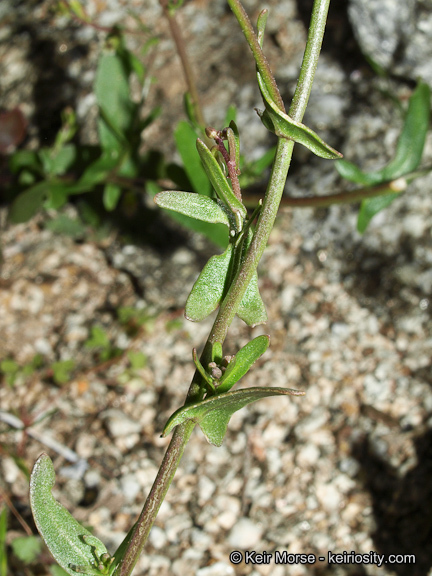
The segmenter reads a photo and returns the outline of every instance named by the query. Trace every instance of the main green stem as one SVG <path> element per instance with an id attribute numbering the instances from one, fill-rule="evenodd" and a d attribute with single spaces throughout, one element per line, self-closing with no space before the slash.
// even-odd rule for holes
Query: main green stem
<path id="1" fill-rule="evenodd" d="M 228 330 L 266 246 L 275 220 L 285 184 L 292 156 L 294 142 L 283 139 L 279 139 L 269 184 L 250 248 L 243 264 L 233 281 L 220 309 L 204 349 L 202 359 L 209 359 L 212 344 L 217 341 L 223 343 Z M 152 488 L 140 516 L 118 572 L 118 576 L 130 576 L 144 546 L 159 509 L 173 479 L 185 447 L 195 425 L 195 422 L 187 421 L 176 428 Z M 309 97 L 321 47 L 330 0 L 315 0 L 314 2 L 308 38 L 299 79 L 289 114 L 294 120 L 301 121 L 305 112 Z M 238 20 L 256 60 L 257 66 L 261 74 L 273 77 L 267 63 L 262 60 L 263 55 L 249 20 L 239 0 L 227 0 Z M 188 393 L 187 401 L 196 401 L 204 396 L 203 388 L 199 386 L 199 377 L 195 375 Z"/>

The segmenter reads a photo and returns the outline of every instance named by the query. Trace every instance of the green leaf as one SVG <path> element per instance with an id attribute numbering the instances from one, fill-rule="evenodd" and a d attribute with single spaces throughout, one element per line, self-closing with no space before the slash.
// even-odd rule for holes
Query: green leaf
<path id="1" fill-rule="evenodd" d="M 218 394 L 226 392 L 230 390 L 249 370 L 254 363 L 262 356 L 269 346 L 270 339 L 268 335 L 263 335 L 257 337 L 244 346 L 235 356 L 228 365 L 227 369 L 221 378 L 217 387 L 216 392 Z"/>
<path id="2" fill-rule="evenodd" d="M 113 211 L 116 207 L 119 200 L 121 196 L 121 187 L 113 183 L 109 182 L 104 186 L 103 198 L 103 202 L 104 206 L 107 211 Z"/>
<path id="3" fill-rule="evenodd" d="M 17 150 L 10 158 L 9 163 L 9 167 L 12 173 L 16 174 L 17 173 L 24 168 L 26 168 L 38 172 L 41 170 L 41 165 L 39 156 L 36 151 L 22 150 Z"/>
<path id="4" fill-rule="evenodd" d="M 224 249 L 227 247 L 229 237 L 228 236 L 228 231 L 225 225 L 206 223 L 173 211 L 169 211 L 168 213 L 171 218 L 190 230 L 197 232 L 204 235 L 212 241 L 216 245 Z M 147 180 L 146 187 L 146 192 L 153 197 L 160 192 L 160 187 L 155 183 Z"/>
<path id="5" fill-rule="evenodd" d="M 42 206 L 44 201 L 48 194 L 49 188 L 49 183 L 44 181 L 35 185 L 18 195 L 12 203 L 9 212 L 9 219 L 16 224 L 25 222 L 32 218 Z"/>
<path id="6" fill-rule="evenodd" d="M 420 82 L 410 99 L 402 131 L 398 140 L 395 156 L 383 169 L 374 172 L 366 173 L 350 162 L 343 160 L 336 162 L 336 168 L 341 176 L 363 186 L 375 185 L 394 180 L 416 169 L 420 163 L 423 152 L 426 136 L 429 127 L 430 109 L 430 87 L 426 84 Z"/>
<path id="7" fill-rule="evenodd" d="M 72 218 L 64 214 L 59 214 L 54 218 L 45 223 L 44 227 L 49 230 L 53 232 L 58 234 L 62 234 L 76 238 L 83 237 L 86 231 L 86 227 L 79 218 Z"/>
<path id="8" fill-rule="evenodd" d="M 362 186 L 370 186 L 375 185 L 381 183 L 381 176 L 377 173 L 368 173 L 364 172 L 358 167 L 354 164 L 346 160 L 339 160 L 335 162 L 335 166 L 340 176 L 348 180 L 358 184 Z"/>
<path id="9" fill-rule="evenodd" d="M 86 186 L 90 189 L 95 185 L 104 181 L 116 166 L 119 160 L 119 155 L 117 150 L 107 150 L 98 158 L 88 166 L 80 178 L 79 183 Z"/>
<path id="10" fill-rule="evenodd" d="M 249 326 L 253 327 L 267 322 L 268 318 L 265 307 L 260 294 L 258 284 L 258 274 L 255 272 L 243 297 L 236 314 Z"/>
<path id="11" fill-rule="evenodd" d="M 53 372 L 53 376 L 54 380 L 57 384 L 63 384 L 69 382 L 71 373 L 75 367 L 75 363 L 74 360 L 64 360 L 62 361 L 56 362 L 51 365 L 51 368 Z"/>
<path id="12" fill-rule="evenodd" d="M 72 576 L 82 573 L 78 571 L 77 567 L 87 567 L 89 574 L 102 573 L 101 571 L 95 571 L 102 555 L 108 554 L 104 544 L 96 538 L 86 529 L 78 523 L 62 505 L 55 500 L 51 492 L 55 482 L 55 474 L 53 465 L 47 454 L 42 454 L 36 462 L 31 475 L 30 488 L 30 502 L 34 519 L 38 530 L 54 558 L 65 571 Z"/>
<path id="13" fill-rule="evenodd" d="M 212 346 L 212 351 L 211 358 L 212 356 L 212 361 L 218 363 L 216 364 L 220 364 L 222 360 L 223 354 L 222 344 L 219 342 L 215 342 Z"/>
<path id="14" fill-rule="evenodd" d="M 54 149 L 49 149 L 45 148 L 40 150 L 39 154 L 42 161 L 44 172 L 50 176 L 62 175 L 71 167 L 75 160 L 77 152 L 75 144 L 66 144 L 57 151 Z"/>
<path id="15" fill-rule="evenodd" d="M 218 197 L 230 208 L 233 213 L 237 213 L 244 219 L 247 214 L 246 208 L 242 203 L 235 195 L 218 162 L 206 145 L 199 139 L 197 139 L 196 146 L 206 173 Z"/>
<path id="16" fill-rule="evenodd" d="M 19 366 L 14 360 L 8 359 L 6 359 L 0 362 L 0 369 L 2 373 L 9 374 L 14 374 L 19 371 Z"/>
<path id="17" fill-rule="evenodd" d="M 4 505 L 0 514 L 0 576 L 7 576 L 8 569 L 7 565 L 8 565 L 7 559 L 6 544 L 7 522 L 7 509 Z"/>
<path id="18" fill-rule="evenodd" d="M 211 393 L 215 393 L 215 388 L 212 377 L 206 371 L 199 360 L 196 349 L 194 348 L 192 352 L 193 357 L 193 361 L 198 371 L 202 377 L 204 381 L 204 382 L 208 387 L 210 389 Z"/>
<path id="19" fill-rule="evenodd" d="M 282 111 L 274 102 L 263 78 L 257 69 L 257 77 L 259 86 L 266 108 L 264 112 L 257 111 L 265 127 L 280 137 L 300 143 L 318 156 L 327 159 L 334 159 L 341 158 L 343 155 L 328 145 L 313 131 L 301 123 L 296 121 Z M 264 33 L 268 15 L 268 11 L 262 10 L 257 21 L 258 40 L 262 48 L 264 37 Z"/>
<path id="20" fill-rule="evenodd" d="M 156 195 L 154 198 L 155 203 L 162 208 L 183 214 L 192 218 L 206 222 L 223 224 L 229 228 L 235 226 L 234 220 L 231 214 L 221 202 L 208 197 L 193 193 L 177 191 L 165 191 Z"/>
<path id="21" fill-rule="evenodd" d="M 234 413 L 250 403 L 265 397 L 280 395 L 304 395 L 304 392 L 291 389 L 281 388 L 270 388 L 257 387 L 238 390 L 211 397 L 198 403 L 185 406 L 176 411 L 169 419 L 164 429 L 162 436 L 164 437 L 175 427 L 188 420 L 192 420 L 198 424 L 209 442 L 216 446 L 221 446 L 224 437 L 226 433 L 228 424 L 231 417 Z"/>
<path id="22" fill-rule="evenodd" d="M 265 307 L 260 294 L 258 284 L 258 276 L 256 271 L 255 271 L 237 310 L 237 315 L 248 325 L 252 327 L 265 323 L 268 319 Z M 253 238 L 253 233 L 250 227 L 247 232 L 247 237 L 244 241 L 242 249 L 242 261 L 244 261 Z"/>
<path id="23" fill-rule="evenodd" d="M 342 154 L 327 144 L 312 130 L 300 122 L 296 121 L 280 110 L 272 100 L 270 94 L 267 90 L 259 72 L 257 74 L 259 79 L 260 89 L 267 109 L 263 112 L 257 111 L 266 128 L 280 137 L 288 140 L 292 140 L 304 146 L 318 156 L 327 159 L 335 160 L 342 157 Z"/>
<path id="24" fill-rule="evenodd" d="M 212 190 L 210 182 L 204 170 L 199 157 L 196 152 L 196 146 L 197 134 L 190 124 L 186 122 L 179 122 L 174 133 L 177 149 L 181 157 L 186 174 L 195 192 L 205 196 L 212 196 Z"/>
<path id="25" fill-rule="evenodd" d="M 134 370 L 138 370 L 143 368 L 146 366 L 147 362 L 147 358 L 145 354 L 139 351 L 129 350 L 127 353 L 128 358 L 131 364 L 131 366 Z"/>
<path id="26" fill-rule="evenodd" d="M 11 546 L 14 553 L 20 560 L 26 564 L 29 564 L 36 560 L 41 551 L 42 547 L 42 542 L 39 537 L 35 536 L 27 536 L 23 537 L 18 537 L 11 541 Z"/>
<path id="27" fill-rule="evenodd" d="M 410 98 L 407 112 L 401 134 L 398 141 L 395 157 L 385 168 L 380 171 L 382 181 L 392 180 L 404 175 L 416 169 L 420 163 L 427 133 L 429 128 L 430 108 L 430 89 L 428 85 L 420 82 L 413 93 Z"/>
<path id="28" fill-rule="evenodd" d="M 185 92 L 184 97 L 184 107 L 186 115 L 189 121 L 196 131 L 201 130 L 197 115 L 197 110 L 194 102 L 190 93 L 191 92 Z M 196 140 L 196 134 L 195 137 Z"/>
<path id="29" fill-rule="evenodd" d="M 106 348 L 110 346 L 110 342 L 108 336 L 103 328 L 99 326 L 93 326 L 91 329 L 91 336 L 85 343 L 86 348 L 96 348 L 100 347 L 102 348 Z"/>
<path id="30" fill-rule="evenodd" d="M 103 148 L 109 150 L 121 148 L 122 143 L 120 139 L 127 142 L 127 135 L 132 126 L 137 106 L 130 100 L 129 75 L 125 62 L 117 52 L 105 52 L 99 59 L 95 83 L 95 92 L 101 115 L 98 125 L 100 142 Z"/>
<path id="31" fill-rule="evenodd" d="M 211 257 L 198 277 L 187 300 L 185 310 L 185 317 L 189 320 L 196 322 L 201 321 L 217 308 L 224 293 L 230 263 L 233 249 L 232 243 L 227 248 L 223 254 Z"/>
<path id="32" fill-rule="evenodd" d="M 240 166 L 240 143 L 239 132 L 237 127 L 234 121 L 231 121 L 228 128 L 227 133 L 227 139 L 228 137 L 230 157 L 232 153 L 232 149 L 234 149 L 235 155 L 235 165 L 238 169 Z"/>
<path id="33" fill-rule="evenodd" d="M 379 212 L 387 207 L 401 194 L 396 193 L 394 194 L 389 194 L 381 195 L 373 198 L 362 200 L 361 206 L 358 217 L 357 228 L 360 233 L 364 233 L 371 219 Z"/>

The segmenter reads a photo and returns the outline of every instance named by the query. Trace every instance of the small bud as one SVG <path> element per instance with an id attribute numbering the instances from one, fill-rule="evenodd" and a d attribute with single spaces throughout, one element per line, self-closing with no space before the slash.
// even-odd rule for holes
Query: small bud
<path id="1" fill-rule="evenodd" d="M 205 132 L 208 138 L 215 140 L 217 138 L 219 138 L 219 132 L 215 129 L 214 128 L 209 126 L 210 127 L 206 127 Z"/>
<path id="2" fill-rule="evenodd" d="M 211 373 L 212 378 L 219 380 L 222 376 L 223 372 L 222 371 L 219 367 L 214 367 L 216 368 L 212 368 Z"/>
<path id="3" fill-rule="evenodd" d="M 230 362 L 231 362 L 234 357 L 234 355 L 226 355 L 222 360 L 222 365 L 226 367 L 227 367 Z"/>

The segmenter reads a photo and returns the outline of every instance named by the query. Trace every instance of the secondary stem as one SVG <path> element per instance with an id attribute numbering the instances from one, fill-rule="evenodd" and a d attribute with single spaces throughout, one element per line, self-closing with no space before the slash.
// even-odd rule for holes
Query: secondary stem
<path id="1" fill-rule="evenodd" d="M 180 58 L 187 86 L 192 99 L 197 120 L 201 127 L 205 127 L 205 122 L 200 103 L 194 75 L 187 56 L 185 45 L 181 29 L 175 16 L 170 13 L 167 0 L 159 0 L 165 16 L 166 17 L 170 27 L 171 34 L 176 45 L 177 51 Z"/>
<path id="2" fill-rule="evenodd" d="M 206 365 L 209 358 L 212 344 L 217 341 L 223 343 L 228 329 L 265 248 L 275 220 L 291 160 L 294 142 L 279 138 L 274 164 L 268 188 L 251 245 L 242 267 L 237 274 L 222 304 L 204 349 L 201 364 Z M 167 492 L 195 423 L 188 421 L 176 428 L 151 491 L 147 499 L 120 567 L 119 576 L 130 576 L 144 545 L 161 504 Z M 296 120 L 301 121 L 305 112 L 318 60 L 330 0 L 315 0 L 303 63 L 290 114 Z M 273 77 L 266 61 L 262 61 L 263 55 L 257 39 L 246 13 L 238 0 L 227 0 L 234 12 L 253 52 L 260 72 Z M 199 385 L 201 376 L 196 373 L 188 393 L 187 401 L 196 400 L 203 397 L 205 391 Z"/>

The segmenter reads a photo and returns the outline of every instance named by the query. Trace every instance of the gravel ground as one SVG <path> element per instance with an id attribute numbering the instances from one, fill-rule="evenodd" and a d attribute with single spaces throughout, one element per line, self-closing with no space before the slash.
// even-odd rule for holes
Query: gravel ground
<path id="1" fill-rule="evenodd" d="M 318 210 L 282 209 L 260 267 L 260 287 L 269 315 L 268 325 L 250 329 L 236 319 L 225 346 L 232 354 L 257 334 L 270 333 L 271 347 L 240 386 L 285 386 L 305 390 L 305 397 L 266 399 L 234 414 L 222 448 L 211 447 L 196 428 L 135 572 L 139 575 L 256 576 L 365 576 L 428 576 L 432 565 L 432 425 L 431 360 L 432 222 L 431 177 L 424 177 L 375 219 L 363 238 L 355 230 L 357 207 L 341 206 Z M 2 238 L 3 262 L 0 279 L 0 358 L 13 358 L 22 366 L 38 352 L 48 363 L 73 358 L 77 366 L 70 381 L 58 387 L 47 370 L 0 387 L 1 498 L 5 498 L 31 527 L 27 481 L 14 457 L 19 456 L 28 469 L 43 450 L 51 454 L 57 473 L 56 497 L 114 551 L 133 522 L 152 483 L 168 441 L 159 437 L 168 416 L 182 404 L 193 371 L 191 348 L 202 346 L 213 319 L 195 325 L 182 318 L 186 296 L 211 249 L 196 236 L 185 236 L 164 219 L 161 230 L 180 239 L 171 245 L 127 243 L 114 233 L 102 240 L 91 235 L 81 243 L 43 228 L 43 215 L 26 224 L 4 227 Z M 371 74 L 347 30 L 363 2 L 350 2 L 350 22 L 337 1 L 330 19 L 328 42 L 320 64 L 307 121 L 351 160 L 370 170 L 381 166 L 391 157 L 400 127 L 400 118 L 385 90 L 405 100 L 415 80 L 404 68 L 403 50 L 393 52 L 395 71 L 406 76 L 382 80 Z M 247 51 L 223 2 L 186 2 L 183 14 L 193 65 L 199 71 L 199 84 L 208 121 L 218 125 L 220 110 L 233 101 L 239 105 L 239 122 L 246 153 L 257 154 L 269 142 L 252 109 L 260 104 Z M 83 115 L 92 109 L 92 74 L 103 34 L 47 16 L 45 3 L 31 5 L 40 41 L 87 48 L 60 64 L 64 74 L 52 106 L 64 104 L 70 91 Z M 10 58 L 3 81 L 6 107 L 19 103 L 32 120 L 28 146 L 36 146 L 45 126 L 35 97 L 36 61 L 28 57 L 34 37 L 29 30 L 19 33 L 12 18 L 0 45 L 3 60 Z M 269 53 L 287 97 L 296 79 L 305 33 L 303 8 L 292 1 L 270 2 Z M 169 101 L 169 113 L 153 127 L 151 137 L 168 155 L 173 151 L 168 129 L 181 114 L 181 78 L 167 34 L 152 66 L 160 84 L 151 98 Z M 344 188 L 332 165 L 298 149 L 286 190 L 290 195 L 327 194 Z M 104 26 L 120 20 L 126 7 L 141 8 L 162 34 L 166 30 L 156 2 L 113 2 L 89 2 L 89 12 Z M 328 562 L 328 553 L 415 554 L 415 564 Z M 121 353 L 116 361 L 104 362 L 85 344 L 94 326 L 102 326 Z M 232 550 L 273 554 L 271 563 L 230 563 Z M 314 564 L 275 563 L 276 552 L 315 554 Z M 143 326 L 120 322 L 116 310 L 132 306 L 146 317 Z M 11 574 L 49 574 L 40 564 L 24 571 L 11 555 Z M 131 350 L 145 354 L 145 366 L 132 369 L 128 355 Z M 25 532 L 13 513 L 7 542 Z M 206 66 L 213 71 L 217 87 L 206 85 Z M 432 140 L 428 138 L 423 163 L 432 161 Z M 420 46 L 427 28 L 425 24 L 412 38 Z M 252 0 L 244 3 L 251 14 L 257 15 L 258 4 Z M 90 120 L 82 138 L 94 138 Z M 17 3 L 17 14 L 27 14 L 25 3 Z"/>

